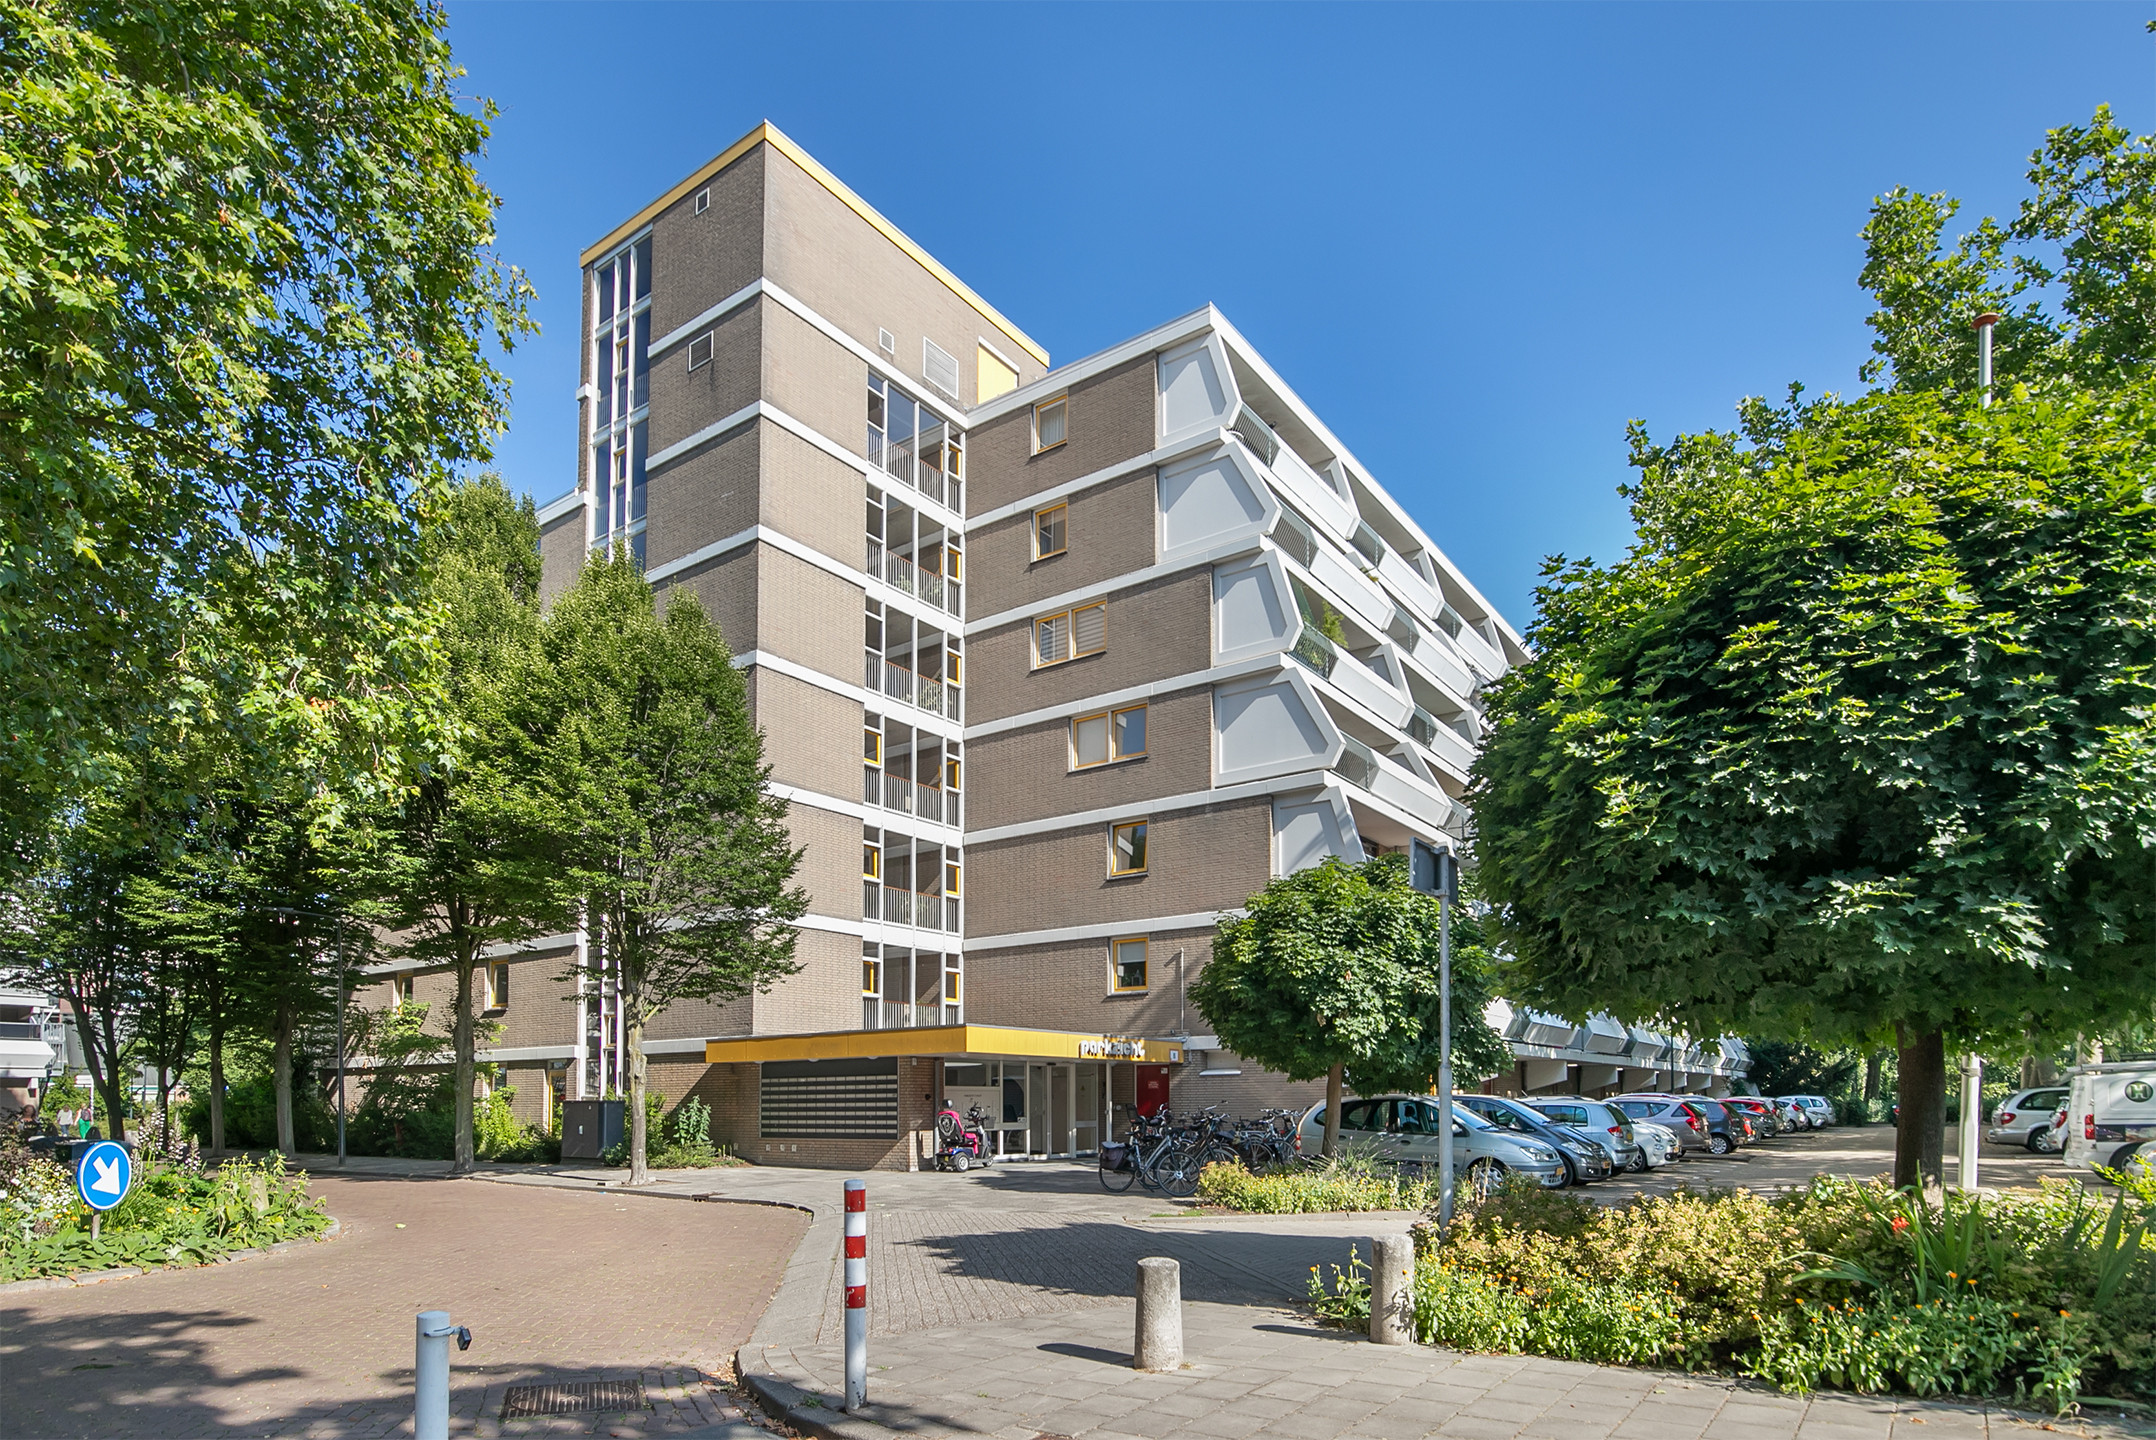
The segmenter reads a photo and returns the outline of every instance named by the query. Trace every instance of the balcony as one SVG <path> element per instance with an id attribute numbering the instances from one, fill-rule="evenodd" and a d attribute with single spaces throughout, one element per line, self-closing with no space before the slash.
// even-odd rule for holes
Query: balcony
<path id="1" fill-rule="evenodd" d="M 1475 754 L 1472 733 L 1463 719 L 1440 721 L 1429 712 L 1419 706 L 1412 712 L 1407 729 L 1411 737 L 1451 767 L 1463 774 L 1472 766 Z"/>
<path id="2" fill-rule="evenodd" d="M 955 1019 L 947 1022 L 940 1019 L 940 1012 L 946 1008 L 956 1011 L 956 1006 L 945 1007 L 937 1003 L 907 1005 L 900 1002 L 883 1001 L 874 997 L 863 996 L 864 1029 L 930 1028 L 945 1023 L 963 1023 Z"/>
<path id="3" fill-rule="evenodd" d="M 883 886 L 871 881 L 863 881 L 863 917 L 867 920 L 956 934 L 960 928 L 960 903 L 956 898 L 932 892 L 918 894 L 896 886 Z"/>
<path id="4" fill-rule="evenodd" d="M 1338 663 L 1339 652 L 1333 642 L 1314 626 L 1305 622 L 1289 651 L 1290 655 L 1323 678 L 1330 678 Z"/>
<path id="5" fill-rule="evenodd" d="M 864 799 L 866 803 L 896 812 L 913 814 L 931 822 L 957 826 L 961 821 L 959 792 L 947 792 L 940 787 L 915 782 L 903 774 L 865 770 Z"/>

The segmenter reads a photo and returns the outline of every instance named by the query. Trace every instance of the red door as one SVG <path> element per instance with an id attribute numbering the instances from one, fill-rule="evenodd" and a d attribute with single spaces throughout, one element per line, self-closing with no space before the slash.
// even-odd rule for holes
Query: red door
<path id="1" fill-rule="evenodd" d="M 1165 1065 L 1135 1065 L 1135 1103 L 1139 1115 L 1150 1117 L 1167 1106 L 1169 1097 L 1169 1067 Z"/>

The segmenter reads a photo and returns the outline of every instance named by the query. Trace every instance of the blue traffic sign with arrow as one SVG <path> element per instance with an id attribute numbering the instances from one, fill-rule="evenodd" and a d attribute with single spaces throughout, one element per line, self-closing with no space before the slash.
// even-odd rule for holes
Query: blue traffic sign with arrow
<path id="1" fill-rule="evenodd" d="M 132 1162 L 128 1151 L 116 1142 L 105 1140 L 91 1145 L 82 1153 L 76 1172 L 78 1191 L 83 1201 L 95 1211 L 105 1211 L 117 1206 L 126 1195 L 132 1180 Z"/>

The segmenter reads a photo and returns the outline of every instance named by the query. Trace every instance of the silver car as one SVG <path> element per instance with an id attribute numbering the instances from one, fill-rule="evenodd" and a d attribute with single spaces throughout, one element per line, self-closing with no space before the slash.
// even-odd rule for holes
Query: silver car
<path id="1" fill-rule="evenodd" d="M 2063 1085 L 2018 1091 L 2004 1100 L 1993 1114 L 1984 1136 L 1990 1143 L 2023 1146 L 2037 1153 L 2052 1153 L 2053 1120 L 2069 1094 Z"/>
<path id="2" fill-rule="evenodd" d="M 1813 1128 L 1824 1128 L 1834 1123 L 1834 1111 L 1832 1103 L 1823 1096 L 1811 1095 L 1793 1095 L 1779 1098 L 1803 1110 Z"/>
<path id="3" fill-rule="evenodd" d="M 1395 1095 L 1347 1100 L 1342 1105 L 1340 1143 L 1343 1150 L 1360 1153 L 1378 1161 L 1415 1169 L 1434 1179 L 1439 1162 L 1438 1103 L 1427 1097 Z M 1472 1112 L 1455 1105 L 1452 1143 L 1455 1171 L 1462 1192 L 1483 1195 L 1495 1189 L 1509 1173 L 1523 1174 L 1545 1188 L 1561 1188 L 1568 1182 L 1565 1165 L 1554 1149 L 1533 1139 L 1500 1131 Z M 1321 1102 L 1308 1111 L 1298 1127 L 1303 1155 L 1318 1155 L 1323 1141 L 1327 1107 Z"/>
<path id="4" fill-rule="evenodd" d="M 1631 1121 L 1633 1131 L 1642 1153 L 1643 1168 L 1651 1170 L 1660 1168 L 1681 1158 L 1683 1153 L 1682 1143 L 1674 1131 L 1659 1123 L 1642 1120 Z"/>
<path id="5" fill-rule="evenodd" d="M 1525 1103 L 1559 1124 L 1566 1126 L 1603 1148 L 1611 1157 L 1613 1174 L 1646 1168 L 1629 1117 L 1600 1101 L 1583 1097 L 1530 1097 L 1523 1097 Z"/>

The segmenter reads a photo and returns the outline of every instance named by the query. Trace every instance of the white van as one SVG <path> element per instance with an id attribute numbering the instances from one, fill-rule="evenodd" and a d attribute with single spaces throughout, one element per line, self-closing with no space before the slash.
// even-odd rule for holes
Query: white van
<path id="1" fill-rule="evenodd" d="M 2145 1142 L 2156 1141 L 2156 1063 L 2143 1061 L 2088 1065 L 2069 1070 L 2064 1156 L 2068 1164 L 2084 1167 L 2120 1167 L 2128 1163 Z M 2148 1148 L 2149 1161 L 2156 1164 L 2156 1144 Z"/>

